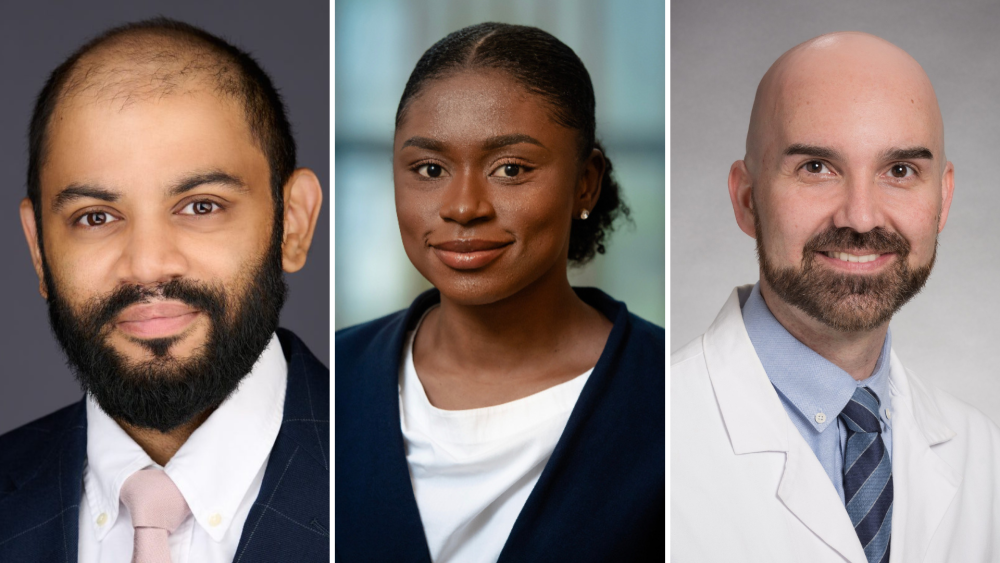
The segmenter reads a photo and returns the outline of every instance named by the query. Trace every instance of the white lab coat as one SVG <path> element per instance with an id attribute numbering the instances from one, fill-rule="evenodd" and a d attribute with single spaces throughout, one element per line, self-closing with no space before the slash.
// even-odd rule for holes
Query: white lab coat
<path id="1" fill-rule="evenodd" d="M 839 562 L 866 563 L 866 558 L 845 509 L 826 472 L 787 415 L 754 350 L 743 323 L 741 309 L 753 286 L 737 287 L 706 334 L 671 355 L 671 560 L 677 562 Z M 1000 561 L 1000 428 L 978 410 L 917 379 L 891 353 L 890 380 L 894 495 L 890 563 Z"/>

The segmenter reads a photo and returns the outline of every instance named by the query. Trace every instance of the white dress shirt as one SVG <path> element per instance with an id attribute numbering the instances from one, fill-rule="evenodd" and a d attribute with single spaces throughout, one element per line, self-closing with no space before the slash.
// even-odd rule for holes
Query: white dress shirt
<path id="1" fill-rule="evenodd" d="M 233 394 L 193 433 L 164 467 L 158 465 L 91 398 L 87 397 L 87 459 L 83 476 L 83 499 L 79 513 L 79 561 L 83 563 L 121 563 L 130 561 L 133 547 L 133 530 L 130 515 L 118 498 L 124 481 L 135 472 L 148 467 L 162 468 L 182 493 L 192 513 L 169 538 L 172 563 L 208 563 L 233 561 L 247 516 L 259 492 L 268 457 L 281 426 L 287 379 L 287 366 L 278 338 L 274 335 L 264 352 Z"/>
<path id="2" fill-rule="evenodd" d="M 432 560 L 436 563 L 482 562 L 496 561 L 525 502 L 539 477 L 567 423 L 572 410 L 592 370 L 563 383 L 524 398 L 491 407 L 453 411 L 439 409 L 430 404 L 415 370 L 412 355 L 414 331 L 408 334 L 399 383 L 401 423 L 411 481 Z"/>

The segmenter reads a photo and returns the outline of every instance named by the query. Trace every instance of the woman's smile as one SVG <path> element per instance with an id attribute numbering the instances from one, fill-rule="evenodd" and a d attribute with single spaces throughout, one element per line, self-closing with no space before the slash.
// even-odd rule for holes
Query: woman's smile
<path id="1" fill-rule="evenodd" d="M 513 242 L 509 241 L 498 241 L 479 239 L 456 239 L 429 245 L 444 264 L 454 269 L 461 270 L 469 270 L 482 268 L 490 264 L 500 257 Z"/>

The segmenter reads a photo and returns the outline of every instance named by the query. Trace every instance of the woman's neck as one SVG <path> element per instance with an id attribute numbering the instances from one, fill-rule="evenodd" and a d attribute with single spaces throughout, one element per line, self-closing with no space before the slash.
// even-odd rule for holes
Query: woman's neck
<path id="1" fill-rule="evenodd" d="M 561 275 L 541 279 L 512 296 L 487 305 L 466 305 L 454 302 L 443 295 L 440 307 L 428 313 L 418 332 L 414 345 L 414 365 L 432 403 L 441 408 L 472 408 L 497 404 L 525 396 L 570 379 L 592 367 L 599 357 L 612 325 L 603 315 L 585 303 L 576 295 L 562 270 Z"/>

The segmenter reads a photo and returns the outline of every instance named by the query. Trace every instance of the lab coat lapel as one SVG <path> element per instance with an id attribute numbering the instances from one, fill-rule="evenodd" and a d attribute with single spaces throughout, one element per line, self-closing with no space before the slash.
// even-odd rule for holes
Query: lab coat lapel
<path id="1" fill-rule="evenodd" d="M 934 452 L 934 447 L 951 439 L 956 435 L 945 423 L 943 417 L 927 391 L 918 380 L 907 377 L 906 372 L 894 352 L 891 357 L 890 383 L 892 421 L 892 469 L 894 488 L 894 498 L 890 563 L 916 562 L 923 561 L 929 545 L 957 492 L 961 477 Z"/>
<path id="2" fill-rule="evenodd" d="M 791 422 L 760 362 L 745 329 L 740 305 L 748 296 L 752 286 L 744 286 L 736 289 L 705 336 L 705 356 L 710 377 L 734 453 L 738 455 L 780 451 L 786 453 L 786 461 L 776 494 L 788 510 L 821 539 L 852 563 L 868 563 L 845 508 L 827 475 L 812 451 Z"/>
<path id="3" fill-rule="evenodd" d="M 867 559 L 846 510 L 829 478 L 811 449 L 794 426 L 789 423 L 789 429 L 796 434 L 788 437 L 791 444 L 786 456 L 785 468 L 776 494 L 788 509 L 822 540 L 852 563 L 867 563 Z"/>

